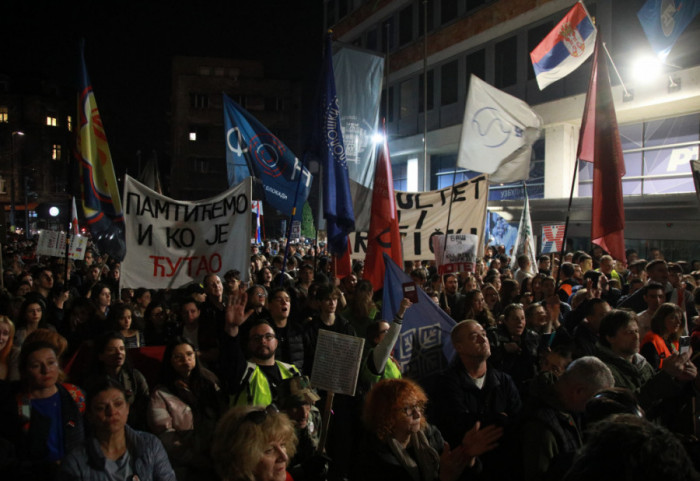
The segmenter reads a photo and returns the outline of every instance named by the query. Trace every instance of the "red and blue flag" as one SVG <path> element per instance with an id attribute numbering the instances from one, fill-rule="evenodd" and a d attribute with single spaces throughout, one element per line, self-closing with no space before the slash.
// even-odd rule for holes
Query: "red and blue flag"
<path id="1" fill-rule="evenodd" d="M 566 76 L 578 68 L 593 53 L 597 31 L 589 15 L 582 3 L 578 2 L 530 54 L 538 85 L 541 90 L 550 84 Z"/>

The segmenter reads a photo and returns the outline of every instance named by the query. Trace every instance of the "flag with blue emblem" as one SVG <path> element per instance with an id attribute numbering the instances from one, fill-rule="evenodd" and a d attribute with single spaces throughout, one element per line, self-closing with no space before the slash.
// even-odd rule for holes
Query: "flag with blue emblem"
<path id="1" fill-rule="evenodd" d="M 250 167 L 253 176 L 262 182 L 266 201 L 275 208 L 286 215 L 294 214 L 294 218 L 301 219 L 302 207 L 308 196 L 312 180 L 312 176 L 292 151 L 255 118 L 239 105 L 224 94 L 223 98 L 227 167 L 229 179 L 229 186 L 234 186 L 245 177 Z"/>
<path id="2" fill-rule="evenodd" d="M 422 289 L 417 288 L 418 302 L 413 304 L 405 313 L 400 336 L 394 351 L 394 357 L 400 365 L 404 376 L 419 379 L 436 374 L 445 369 L 455 354 L 450 337 L 450 332 L 456 323 Z M 403 284 L 411 281 L 410 277 L 384 252 L 385 272 L 382 311 L 382 319 L 393 319 L 403 298 Z"/>
<path id="3" fill-rule="evenodd" d="M 473 74 L 470 83 L 457 162 L 458 166 L 477 172 L 489 174 L 489 183 L 505 183 L 528 179 L 529 174 L 532 145 L 539 138 L 542 126 L 542 119 L 523 101 L 488 84 Z"/>
<path id="4" fill-rule="evenodd" d="M 540 91 L 552 83 L 568 75 L 584 63 L 594 50 L 597 31 L 583 4 L 579 1 L 530 54 L 533 67 Z"/>
<path id="5" fill-rule="evenodd" d="M 700 0 L 648 0 L 638 12 L 638 17 L 642 27 L 654 51 L 663 62 L 669 54 L 673 46 L 685 29 L 700 12 Z"/>
<path id="6" fill-rule="evenodd" d="M 332 52 L 332 34 L 328 33 L 327 38 L 325 56 L 320 88 L 320 101 L 316 131 L 312 140 L 311 152 L 318 156 L 323 173 L 323 191 L 324 217 L 327 223 L 328 244 L 331 253 L 340 256 L 344 255 L 347 250 L 347 235 L 355 230 L 355 220 L 350 189 L 347 161 L 340 122 L 341 118 L 334 78 Z"/>
<path id="7" fill-rule="evenodd" d="M 93 237 L 93 241 L 101 253 L 106 254 L 118 262 L 122 261 L 126 253 L 124 219 L 117 181 L 104 127 L 99 113 L 84 59 L 84 45 L 81 43 L 81 58 L 80 89 L 78 103 L 78 127 L 75 153 L 80 171 L 81 203 L 85 219 Z"/>

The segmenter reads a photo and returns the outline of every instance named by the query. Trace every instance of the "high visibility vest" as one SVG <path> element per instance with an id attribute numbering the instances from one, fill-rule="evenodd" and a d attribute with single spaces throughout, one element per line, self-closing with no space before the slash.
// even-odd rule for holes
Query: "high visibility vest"
<path id="1" fill-rule="evenodd" d="M 267 406 L 272 403 L 272 392 L 268 380 L 260 368 L 254 363 L 248 362 L 246 373 L 241 383 L 245 385 L 236 396 L 231 396 L 230 403 L 231 406 L 244 406 L 248 405 L 255 406 Z M 287 379 L 301 374 L 294 365 L 281 362 L 282 361 L 275 361 L 276 365 L 280 371 L 282 379 Z"/>
<path id="2" fill-rule="evenodd" d="M 660 336 L 652 331 L 647 332 L 647 333 L 642 341 L 641 346 L 649 342 L 653 344 L 657 353 L 659 354 L 660 362 L 659 366 L 652 366 L 656 369 L 661 369 L 663 365 L 664 360 L 672 355 L 664 339 Z M 677 352 L 678 350 L 678 341 L 672 343 Z"/>

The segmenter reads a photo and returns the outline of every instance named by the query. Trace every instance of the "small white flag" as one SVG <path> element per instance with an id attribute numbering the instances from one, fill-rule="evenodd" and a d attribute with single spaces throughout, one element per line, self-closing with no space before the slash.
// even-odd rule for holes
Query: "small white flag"
<path id="1" fill-rule="evenodd" d="M 489 174 L 489 183 L 505 183 L 528 179 L 532 146 L 540 135 L 543 120 L 526 103 L 488 84 L 472 74 L 462 129 L 462 135 L 457 162 L 458 166 L 474 171 Z"/>

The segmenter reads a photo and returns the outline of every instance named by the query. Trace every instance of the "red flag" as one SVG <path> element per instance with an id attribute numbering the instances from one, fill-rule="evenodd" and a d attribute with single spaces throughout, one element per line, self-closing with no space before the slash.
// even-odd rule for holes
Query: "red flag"
<path id="1" fill-rule="evenodd" d="M 342 256 L 333 255 L 334 263 L 334 276 L 339 279 L 341 279 L 351 274 L 352 272 L 351 249 L 351 244 L 348 236 L 347 243 L 346 241 L 347 246 L 345 251 Z"/>
<path id="2" fill-rule="evenodd" d="M 72 199 L 71 223 L 72 234 L 74 235 L 78 235 L 79 233 L 79 226 L 77 212 L 76 201 L 74 196 Z"/>
<path id="3" fill-rule="evenodd" d="M 364 278 L 371 282 L 375 291 L 383 287 L 385 271 L 383 253 L 388 254 L 397 265 L 402 266 L 402 249 L 399 231 L 398 218 L 393 187 L 393 179 L 386 135 L 385 140 L 376 166 L 372 200 L 371 216 L 366 259 L 365 258 Z"/>
<path id="4" fill-rule="evenodd" d="M 621 178 L 626 174 L 607 65 L 602 48 L 599 35 L 595 49 L 592 70 L 581 127 L 577 158 L 594 163 L 594 172 L 592 202 L 592 227 L 591 234 L 592 242 L 600 246 L 617 260 L 625 262 L 624 231 L 624 216 L 623 195 Z"/>

